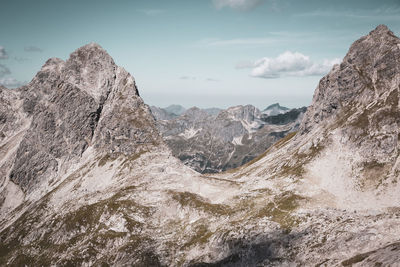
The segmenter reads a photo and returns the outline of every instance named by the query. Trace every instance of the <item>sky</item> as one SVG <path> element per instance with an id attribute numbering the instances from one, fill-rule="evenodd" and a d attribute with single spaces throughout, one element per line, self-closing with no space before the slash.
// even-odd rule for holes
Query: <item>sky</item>
<path id="1" fill-rule="evenodd" d="M 386 24 L 398 37 L 400 33 L 400 0 L 337 0 L 333 1 L 309 0 L 141 0 L 68 0 L 0 0 L 0 83 L 9 88 L 15 88 L 30 81 L 49 57 L 56 57 L 66 60 L 73 51 L 90 42 L 97 42 L 112 56 L 117 64 L 123 67 L 134 76 L 141 96 L 147 104 L 165 107 L 171 104 L 180 104 L 188 108 L 192 106 L 225 108 L 236 105 L 252 104 L 262 109 L 275 102 L 291 108 L 309 105 L 318 82 L 333 66 L 341 61 L 352 43 L 375 28 L 378 24 Z"/>

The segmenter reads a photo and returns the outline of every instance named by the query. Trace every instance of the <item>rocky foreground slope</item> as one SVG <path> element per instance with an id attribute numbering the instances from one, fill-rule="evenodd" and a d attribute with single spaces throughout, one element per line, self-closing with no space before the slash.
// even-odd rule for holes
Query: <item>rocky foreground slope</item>
<path id="1" fill-rule="evenodd" d="M 172 156 L 158 135 L 148 108 L 141 101 L 131 76 L 114 64 L 104 50 L 96 45 L 89 45 L 77 50 L 66 63 L 56 59 L 48 62 L 28 86 L 15 90 L 1 89 L 1 147 L 2 193 L 0 232 L 0 264 L 13 266 L 36 265 L 199 266 L 280 266 L 284 265 L 329 266 L 381 266 L 396 265 L 400 260 L 400 199 L 398 163 L 400 67 L 400 40 L 384 26 L 379 26 L 368 35 L 355 42 L 341 64 L 336 66 L 321 81 L 315 92 L 312 105 L 306 112 L 298 133 L 289 135 L 274 145 L 263 155 L 237 170 L 213 176 L 202 176 L 188 168 Z M 32 171 L 20 172 L 19 162 L 30 152 L 38 167 Z M 75 109 L 60 109 L 76 103 L 82 97 L 86 97 L 85 105 L 74 105 Z M 39 165 L 41 156 L 46 154 L 50 164 Z M 35 147 L 29 136 L 40 142 Z M 87 114 L 80 119 L 74 120 L 79 113 Z M 65 146 L 54 146 L 56 140 Z M 81 127 L 73 127 L 77 123 L 82 123 Z"/>
<path id="2" fill-rule="evenodd" d="M 184 164 L 201 173 L 216 173 L 239 167 L 260 155 L 273 144 L 291 132 L 297 131 L 306 108 L 294 109 L 290 110 L 275 104 L 269 107 L 262 112 L 252 105 L 230 107 L 217 113 L 211 113 L 206 109 L 201 109 L 194 107 L 187 110 L 181 115 L 170 118 L 163 112 L 156 108 L 152 107 L 152 111 L 155 116 L 157 127 L 173 155 L 181 160 Z"/>

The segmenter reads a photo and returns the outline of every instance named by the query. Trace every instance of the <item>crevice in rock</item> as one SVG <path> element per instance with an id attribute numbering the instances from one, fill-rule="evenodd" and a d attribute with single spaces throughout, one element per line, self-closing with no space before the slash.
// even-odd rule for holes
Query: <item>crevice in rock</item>
<path id="1" fill-rule="evenodd" d="M 91 132 L 91 144 L 97 127 L 100 120 L 101 116 L 104 106 L 108 99 L 110 94 L 111 94 L 112 88 L 109 90 L 108 90 L 104 98 L 105 99 L 101 99 L 98 107 L 96 111 L 95 112 L 90 114 L 89 117 L 94 117 L 94 118 L 93 122 L 91 119 L 91 126 L 90 124 Z M 116 75 L 113 76 L 114 80 L 113 84 L 115 84 L 116 76 Z M 110 86 L 109 83 L 108 86 Z"/>

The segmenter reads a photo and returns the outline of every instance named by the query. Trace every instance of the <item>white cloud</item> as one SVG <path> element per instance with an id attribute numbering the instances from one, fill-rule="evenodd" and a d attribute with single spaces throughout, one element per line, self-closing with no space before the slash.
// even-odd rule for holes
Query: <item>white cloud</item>
<path id="1" fill-rule="evenodd" d="M 10 70 L 4 65 L 2 64 L 0 64 L 0 78 L 1 78 L 6 75 L 11 74 Z"/>
<path id="2" fill-rule="evenodd" d="M 21 82 L 17 80 L 14 78 L 4 78 L 0 79 L 0 85 L 1 85 L 8 88 L 16 88 L 21 86 L 27 83 L 28 82 Z"/>
<path id="3" fill-rule="evenodd" d="M 239 10 L 247 10 L 253 8 L 258 5 L 262 3 L 265 0 L 213 0 L 213 3 L 216 8 L 219 9 L 226 7 Z"/>
<path id="4" fill-rule="evenodd" d="M 294 52 L 286 51 L 275 58 L 271 58 L 265 57 L 254 62 L 251 67 L 248 63 L 244 64 L 239 64 L 235 67 L 240 68 L 252 68 L 251 76 L 256 77 L 269 79 L 282 77 L 283 76 L 316 76 L 323 75 L 329 72 L 333 65 L 338 64 L 342 61 L 337 58 L 330 60 L 325 60 L 321 63 L 314 62 L 307 56 L 298 52 Z"/>
<path id="5" fill-rule="evenodd" d="M 2 46 L 0 46 L 0 59 L 7 59 L 8 57 L 8 55 L 4 47 Z"/>

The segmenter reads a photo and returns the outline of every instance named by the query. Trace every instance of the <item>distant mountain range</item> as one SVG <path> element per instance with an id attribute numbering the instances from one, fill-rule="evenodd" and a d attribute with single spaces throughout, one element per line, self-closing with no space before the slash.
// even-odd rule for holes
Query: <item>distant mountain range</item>
<path id="1" fill-rule="evenodd" d="M 288 134 L 297 130 L 306 108 L 291 109 L 281 106 L 277 103 L 269 106 L 262 111 L 251 105 L 231 107 L 225 110 L 215 108 L 203 109 L 194 107 L 187 110 L 179 105 L 172 105 L 167 108 L 160 108 L 152 106 L 151 110 L 156 119 L 158 128 L 174 156 L 178 157 L 182 162 L 200 173 L 215 173 L 239 167 L 260 155 L 274 143 Z M 178 115 L 170 110 L 184 112 Z"/>
<path id="2" fill-rule="evenodd" d="M 174 104 L 170 105 L 170 106 L 163 108 L 152 106 L 150 108 L 156 120 L 170 120 L 179 116 L 183 114 L 187 109 L 184 107 L 180 105 Z M 202 110 L 211 115 L 216 115 L 223 109 L 212 107 L 214 108 L 208 108 L 202 109 Z"/>
<path id="3" fill-rule="evenodd" d="M 187 109 L 181 105 L 177 104 L 173 104 L 169 106 L 164 108 L 153 106 L 150 107 L 153 114 L 156 120 L 169 120 L 177 117 L 183 114 Z M 278 102 L 270 105 L 261 112 L 263 114 L 269 116 L 273 116 L 285 113 L 289 111 L 290 109 L 286 107 L 281 106 Z M 211 108 L 199 108 L 211 115 L 218 115 L 218 113 L 224 109 L 213 107 Z"/>

